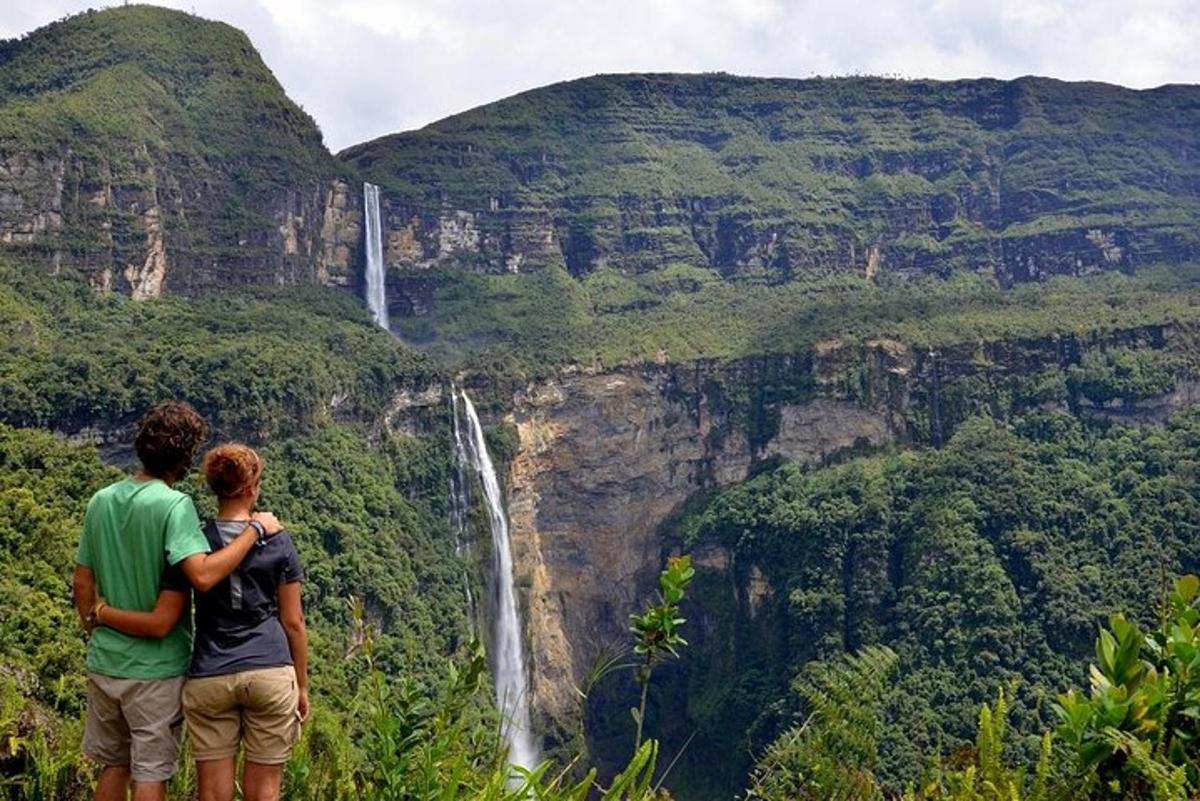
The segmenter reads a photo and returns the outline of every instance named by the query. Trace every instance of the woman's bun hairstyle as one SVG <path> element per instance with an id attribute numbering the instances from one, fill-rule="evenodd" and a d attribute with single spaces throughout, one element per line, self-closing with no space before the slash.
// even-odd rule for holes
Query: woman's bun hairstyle
<path id="1" fill-rule="evenodd" d="M 263 461 L 255 450 L 244 444 L 235 442 L 221 445 L 210 450 L 204 457 L 202 469 L 209 487 L 218 498 L 225 499 L 239 496 L 255 486 L 263 473 Z"/>

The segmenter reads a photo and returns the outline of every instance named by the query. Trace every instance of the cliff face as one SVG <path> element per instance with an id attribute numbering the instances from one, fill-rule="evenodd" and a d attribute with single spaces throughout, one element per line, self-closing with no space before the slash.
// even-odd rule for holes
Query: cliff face
<path id="1" fill-rule="evenodd" d="M 228 239 L 214 244 L 209 227 L 229 200 L 202 178 L 175 169 L 143 152 L 142 172 L 135 181 L 120 175 L 108 162 L 82 158 L 67 149 L 60 154 L 39 157 L 9 152 L 0 163 L 0 247 L 46 262 L 55 270 L 67 265 L 81 270 L 96 289 L 119 291 L 136 299 L 157 297 L 166 292 L 190 294 L 209 289 L 249 284 L 287 285 L 313 283 L 357 289 L 361 239 L 361 203 L 347 181 L 334 177 L 257 194 L 253 202 L 253 219 L 228 229 Z"/>
<path id="2" fill-rule="evenodd" d="M 1101 334 L 967 344 L 934 352 L 913 350 L 899 342 L 879 341 L 853 346 L 831 341 L 801 355 L 625 369 L 603 374 L 568 373 L 517 394 L 513 414 L 521 444 L 510 471 L 509 504 L 519 582 L 528 608 L 528 635 L 532 643 L 534 705 L 550 728 L 567 725 L 580 712 L 575 691 L 604 647 L 626 640 L 629 615 L 651 594 L 664 555 L 676 546 L 666 525 L 697 493 L 745 479 L 759 462 L 775 457 L 810 465 L 854 451 L 907 442 L 939 443 L 967 416 L 985 410 L 1002 417 L 1025 408 L 1071 407 L 1082 413 L 1152 422 L 1196 401 L 1195 385 L 1180 372 L 1173 387 L 1152 397 L 1092 403 L 1061 379 L 1092 355 L 1128 349 L 1166 354 L 1187 348 L 1191 333 L 1167 325 Z M 737 590 L 750 615 L 773 590 L 744 564 L 737 575 L 752 578 Z M 700 554 L 700 569 L 725 573 L 731 566 L 720 553 Z"/>
<path id="3" fill-rule="evenodd" d="M 1200 245 L 1192 221 L 1200 211 L 1200 88 L 1181 86 L 1144 91 L 1031 78 L 1010 81 L 767 80 L 718 75 L 626 75 L 594 77 L 539 89 L 330 156 L 312 119 L 288 99 L 245 35 L 225 25 L 164 9 L 132 7 L 80 14 L 0 45 L 0 244 L 59 266 L 81 266 L 95 285 L 145 297 L 233 284 L 319 282 L 356 289 L 361 268 L 361 177 L 381 185 L 385 260 L 392 269 L 399 314 L 421 315 L 429 288 L 421 276 L 432 267 L 502 274 L 563 267 L 578 278 L 608 267 L 633 275 L 687 265 L 732 278 L 802 281 L 831 275 L 944 274 L 957 268 L 989 272 L 1002 284 L 1196 258 Z"/>
<path id="4" fill-rule="evenodd" d="M 511 470 L 510 509 L 519 574 L 528 591 L 529 638 L 534 642 L 534 701 L 536 708 L 560 723 L 576 712 L 576 687 L 602 646 L 623 640 L 631 613 L 658 572 L 664 546 L 657 529 L 691 495 L 703 489 L 742 479 L 755 459 L 770 454 L 806 463 L 857 445 L 884 445 L 899 435 L 885 410 L 827 397 L 779 405 L 779 432 L 756 452 L 745 432 L 731 426 L 731 411 L 715 389 L 709 367 L 697 369 L 628 371 L 603 375 L 570 377 L 535 388 L 518 398 L 515 415 L 522 445 Z M 753 367 L 737 366 L 719 376 L 724 380 Z"/>
<path id="5" fill-rule="evenodd" d="M 910 82 L 862 79 L 796 81 L 686 75 L 616 75 L 585 79 L 538 89 L 440 121 L 419 131 L 391 136 L 351 148 L 338 156 L 382 187 L 387 209 L 387 262 L 406 271 L 441 265 L 501 273 L 559 265 L 580 276 L 605 267 L 644 273 L 679 263 L 705 266 L 725 276 L 761 275 L 787 281 L 837 273 L 943 273 L 955 267 L 990 271 L 1003 283 L 1185 260 L 1200 253 L 1200 241 L 1179 210 L 1200 208 L 1200 145 L 1196 87 L 1169 87 L 1145 92 L 1032 78 L 1010 81 Z"/>
<path id="6" fill-rule="evenodd" d="M 315 123 L 287 97 L 244 34 L 228 26 L 166 9 L 134 7 L 78 15 L 0 45 L 0 246 L 58 267 L 81 268 L 95 287 L 125 292 L 136 298 L 241 284 L 323 283 L 354 287 L 360 245 L 361 203 L 324 146 Z"/>

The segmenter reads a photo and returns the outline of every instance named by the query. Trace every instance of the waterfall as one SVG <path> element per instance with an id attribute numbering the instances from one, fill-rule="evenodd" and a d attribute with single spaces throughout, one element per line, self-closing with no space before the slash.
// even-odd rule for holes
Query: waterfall
<path id="1" fill-rule="evenodd" d="M 509 748 L 509 763 L 531 769 L 537 761 L 538 752 L 531 729 L 528 695 L 529 681 L 528 668 L 525 658 L 521 620 L 516 601 L 508 521 L 503 507 L 500 487 L 492 460 L 487 450 L 483 430 L 473 404 L 465 392 L 460 392 L 467 434 L 464 450 L 480 479 L 489 516 L 492 542 L 495 597 L 492 642 L 492 661 L 497 702 L 504 720 L 503 733 Z M 456 424 L 458 402 L 455 400 Z"/>
<path id="2" fill-rule="evenodd" d="M 469 553 L 469 525 L 470 503 L 468 468 L 470 464 L 469 454 L 460 423 L 458 388 L 451 385 L 454 467 L 450 479 L 451 500 L 450 515 L 450 522 L 455 538 L 455 552 L 461 558 L 465 558 Z M 472 620 L 475 618 L 475 605 L 469 577 L 464 574 L 464 588 L 468 612 Z"/>
<path id="3" fill-rule="evenodd" d="M 378 186 L 370 183 L 364 183 L 364 219 L 366 267 L 366 301 L 376 323 L 385 329 L 389 328 L 385 281 L 385 268 L 383 255 L 379 192 Z"/>

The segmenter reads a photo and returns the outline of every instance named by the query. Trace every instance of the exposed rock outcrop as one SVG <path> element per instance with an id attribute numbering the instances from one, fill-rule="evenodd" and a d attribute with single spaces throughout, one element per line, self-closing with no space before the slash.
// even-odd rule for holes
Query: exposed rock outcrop
<path id="1" fill-rule="evenodd" d="M 79 268 L 98 289 L 124 292 L 138 299 L 248 284 L 326 283 L 353 288 L 356 284 L 361 202 L 325 145 L 315 121 L 287 97 L 244 33 L 229 26 L 177 11 L 147 6 L 130 6 L 74 15 L 0 45 L 0 102 L 8 122 L 0 133 L 0 249 L 49 266 Z"/>
<path id="2" fill-rule="evenodd" d="M 515 413 L 522 448 L 512 466 L 509 507 L 521 584 L 528 587 L 529 637 L 534 641 L 535 707 L 559 722 L 577 712 L 574 689 L 600 648 L 624 636 L 628 617 L 658 570 L 663 544 L 657 528 L 697 491 L 742 479 L 756 460 L 775 455 L 802 463 L 814 463 L 853 446 L 882 446 L 901 436 L 885 408 L 827 396 L 779 405 L 779 431 L 759 447 L 734 420 L 742 413 L 720 394 L 719 382 L 742 380 L 734 373 L 755 371 L 751 365 L 652 368 L 597 375 L 572 375 L 531 388 L 517 399 Z"/>
<path id="3" fill-rule="evenodd" d="M 1196 382 L 1184 378 L 1165 396 L 1098 407 L 1063 392 L 1049 398 L 1039 389 L 1046 374 L 1060 375 L 1089 351 L 1125 347 L 1164 349 L 1186 347 L 1191 335 L 1165 325 L 1083 336 L 1065 335 L 1037 340 L 963 344 L 930 352 L 885 339 L 856 345 L 830 340 L 806 354 L 680 365 L 650 365 L 600 374 L 572 371 L 517 393 L 512 414 L 521 443 L 510 470 L 509 505 L 519 582 L 528 610 L 528 635 L 532 642 L 534 706 L 550 722 L 565 726 L 579 710 L 576 689 L 603 648 L 626 638 L 629 614 L 650 594 L 664 554 L 675 546 L 663 527 L 694 494 L 746 478 L 757 462 L 774 457 L 806 465 L 896 442 L 940 443 L 970 414 L 986 410 L 1001 417 L 1023 409 L 1058 407 L 1128 421 L 1155 422 L 1200 400 Z M 751 614 L 772 589 L 763 578 L 742 589 Z M 728 554 L 707 552 L 699 558 L 709 569 L 728 569 Z"/>
<path id="4" fill-rule="evenodd" d="M 243 284 L 290 284 L 319 283 L 357 289 L 361 243 L 361 200 L 348 182 L 340 178 L 265 192 L 257 199 L 260 205 L 233 227 L 221 219 L 226 200 L 194 175 L 178 172 L 169 163 L 144 150 L 133 155 L 144 164 L 143 179 L 136 183 L 121 178 L 107 163 L 84 159 L 67 151 L 47 158 L 15 153 L 0 156 L 0 245 L 48 263 L 53 269 L 66 264 L 81 269 L 98 289 L 124 292 L 139 300 L 170 292 L 187 294 L 210 288 Z"/>

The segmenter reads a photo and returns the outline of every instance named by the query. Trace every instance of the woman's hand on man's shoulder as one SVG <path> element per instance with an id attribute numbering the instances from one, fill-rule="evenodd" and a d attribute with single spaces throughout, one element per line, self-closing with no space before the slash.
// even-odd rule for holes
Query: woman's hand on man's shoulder
<path id="1" fill-rule="evenodd" d="M 252 520 L 256 521 L 264 527 L 267 536 L 275 535 L 283 530 L 283 526 L 272 512 L 256 512 L 252 514 Z"/>

